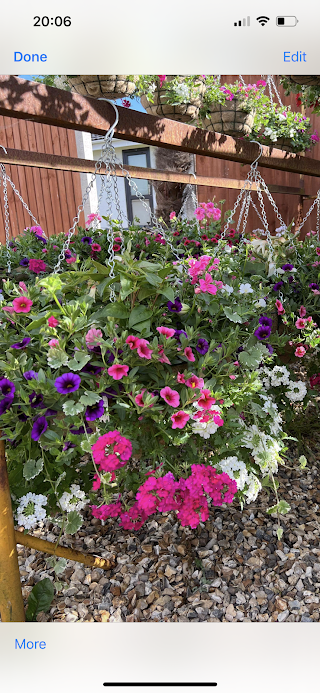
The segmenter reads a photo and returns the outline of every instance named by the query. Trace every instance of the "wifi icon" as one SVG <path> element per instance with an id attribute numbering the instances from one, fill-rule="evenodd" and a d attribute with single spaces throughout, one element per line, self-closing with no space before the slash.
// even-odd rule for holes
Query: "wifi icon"
<path id="1" fill-rule="evenodd" d="M 265 26 L 270 19 L 269 17 L 265 16 L 261 16 L 257 18 L 257 20 L 261 26 Z"/>

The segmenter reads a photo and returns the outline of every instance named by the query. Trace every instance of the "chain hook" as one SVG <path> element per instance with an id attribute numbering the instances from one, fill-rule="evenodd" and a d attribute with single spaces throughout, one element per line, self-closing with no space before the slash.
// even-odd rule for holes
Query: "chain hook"
<path id="1" fill-rule="evenodd" d="M 0 144 L 0 148 L 3 149 L 3 150 L 7 156 L 8 153 L 7 150 L 4 146 Z"/>
<path id="2" fill-rule="evenodd" d="M 260 159 L 263 155 L 263 147 L 261 143 L 257 141 L 253 140 L 250 140 L 251 144 L 254 143 L 259 145 L 260 151 L 257 157 L 251 164 L 251 169 L 256 169 L 258 165 L 258 163 Z"/>
<path id="3" fill-rule="evenodd" d="M 114 103 L 114 102 L 104 97 L 99 97 L 98 100 L 103 100 L 110 104 L 114 109 L 115 113 L 115 120 L 113 124 L 106 133 L 105 136 L 105 140 L 111 140 L 114 136 L 114 132 L 117 125 L 119 121 L 119 112 L 117 107 Z"/>

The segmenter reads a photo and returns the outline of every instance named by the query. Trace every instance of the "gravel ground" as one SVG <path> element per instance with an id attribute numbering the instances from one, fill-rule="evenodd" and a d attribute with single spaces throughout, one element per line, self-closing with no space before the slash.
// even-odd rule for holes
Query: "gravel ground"
<path id="1" fill-rule="evenodd" d="M 70 560 L 64 573 L 58 578 L 63 585 L 55 597 L 49 613 L 38 614 L 37 621 L 77 622 L 92 621 L 113 622 L 154 621 L 184 622 L 209 621 L 249 622 L 254 621 L 311 622 L 320 620 L 320 550 L 319 535 L 320 477 L 320 433 L 313 433 L 312 448 L 305 451 L 309 468 L 303 472 L 281 469 L 279 476 L 281 496 L 291 504 L 291 511 L 281 520 L 284 531 L 282 542 L 276 539 L 276 519 L 265 514 L 265 508 L 274 502 L 272 496 L 269 502 L 265 492 L 261 493 L 256 502 L 242 511 L 235 506 L 218 508 L 207 521 L 194 530 L 180 526 L 174 513 L 156 515 L 137 533 L 124 531 L 115 520 L 108 520 L 104 526 L 88 512 L 84 526 L 74 537 L 64 536 L 60 543 L 106 558 L 115 557 L 115 568 L 109 571 L 86 568 Z M 19 545 L 18 550 L 23 595 L 26 600 L 33 585 L 42 578 L 56 579 L 52 570 L 47 568 L 44 555 Z M 45 528 L 33 533 L 52 541 L 56 540 L 55 526 L 48 524 Z M 291 445 L 290 455 L 292 463 L 303 451 Z"/>

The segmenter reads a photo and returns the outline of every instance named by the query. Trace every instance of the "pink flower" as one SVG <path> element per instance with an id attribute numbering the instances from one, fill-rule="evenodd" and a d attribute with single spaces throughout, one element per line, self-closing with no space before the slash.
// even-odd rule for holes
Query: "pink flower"
<path id="1" fill-rule="evenodd" d="M 122 103 L 121 101 L 122 106 L 126 108 L 130 108 L 131 106 L 131 102 L 127 99 L 122 99 Z"/>
<path id="2" fill-rule="evenodd" d="M 52 348 L 58 348 L 59 346 L 59 340 L 57 339 L 51 339 L 48 343 L 48 345 Z"/>
<path id="3" fill-rule="evenodd" d="M 306 308 L 303 306 L 301 306 L 299 310 L 299 314 L 301 318 L 304 318 L 307 312 Z"/>
<path id="4" fill-rule="evenodd" d="M 320 247 L 317 247 L 316 250 L 316 254 L 319 255 L 320 255 Z"/>
<path id="5" fill-rule="evenodd" d="M 92 490 L 95 491 L 100 489 L 101 484 L 101 480 L 100 476 L 96 473 L 94 474 L 94 478 L 92 486 Z"/>
<path id="6" fill-rule="evenodd" d="M 318 290 L 312 289 L 312 291 L 314 294 L 315 295 L 320 295 L 320 291 Z"/>
<path id="7" fill-rule="evenodd" d="M 198 406 L 202 409 L 204 409 L 209 410 L 213 404 L 215 404 L 216 399 L 212 397 L 209 389 L 202 389 L 201 392 L 201 396 L 199 400 L 198 401 Z"/>
<path id="8" fill-rule="evenodd" d="M 156 328 L 158 332 L 166 337 L 167 340 L 175 334 L 175 329 L 170 328 L 163 326 L 165 327 L 158 327 Z"/>
<path id="9" fill-rule="evenodd" d="M 235 361 L 234 363 L 233 361 L 233 365 L 238 366 L 240 365 L 239 361 Z"/>
<path id="10" fill-rule="evenodd" d="M 172 220 L 176 218 L 176 213 L 173 211 L 172 211 L 169 216 L 170 220 Z"/>
<path id="11" fill-rule="evenodd" d="M 138 339 L 137 342 L 137 351 L 138 355 L 142 358 L 151 359 L 152 357 L 152 350 L 147 347 L 149 347 L 149 343 L 147 340 L 143 339 Z"/>
<path id="12" fill-rule="evenodd" d="M 281 301 L 277 299 L 275 302 L 276 307 L 278 311 L 278 315 L 282 315 L 285 314 L 285 310 Z"/>
<path id="13" fill-rule="evenodd" d="M 55 328 L 59 323 L 59 322 L 54 316 L 50 316 L 48 320 L 48 324 L 50 328 L 51 327 Z"/>
<path id="14" fill-rule="evenodd" d="M 175 413 L 170 417 L 172 422 L 172 429 L 183 429 L 190 418 L 189 414 L 182 410 Z"/>
<path id="15" fill-rule="evenodd" d="M 206 215 L 205 216 L 205 211 L 203 208 L 199 207 L 197 209 L 196 207 L 194 214 L 196 217 L 198 221 L 200 221 L 204 219 Z"/>
<path id="16" fill-rule="evenodd" d="M 38 274 L 41 272 L 45 271 L 45 270 L 47 266 L 42 260 L 36 259 L 31 259 L 30 258 L 28 268 L 36 274 Z"/>
<path id="17" fill-rule="evenodd" d="M 180 383 L 184 384 L 186 381 L 185 382 L 185 377 L 183 373 L 178 372 L 177 377 L 177 382 Z"/>
<path id="18" fill-rule="evenodd" d="M 163 83 L 164 83 L 166 79 L 166 75 L 158 75 L 159 81 L 159 85 L 161 89 L 163 85 Z"/>
<path id="19" fill-rule="evenodd" d="M 295 352 L 295 356 L 301 358 L 305 355 L 306 351 L 306 349 L 302 346 L 300 346 L 296 348 Z"/>
<path id="20" fill-rule="evenodd" d="M 19 285 L 20 293 L 24 292 L 28 292 L 26 291 L 28 290 L 26 285 L 22 280 L 20 283 L 19 281 Z"/>
<path id="21" fill-rule="evenodd" d="M 67 264 L 71 264 L 75 263 L 77 258 L 75 257 L 77 256 L 72 256 L 68 258 L 66 258 L 66 262 Z"/>
<path id="22" fill-rule="evenodd" d="M 98 221 L 101 221 L 101 217 L 96 213 L 91 213 L 90 215 L 89 213 L 86 224 L 87 227 L 90 226 L 95 219 Z"/>
<path id="23" fill-rule="evenodd" d="M 128 344 L 130 349 L 132 350 L 137 348 L 139 339 L 138 337 L 131 335 L 129 335 L 126 340 L 126 344 Z"/>
<path id="24" fill-rule="evenodd" d="M 164 399 L 167 404 L 175 408 L 179 406 L 180 402 L 180 397 L 178 392 L 174 390 L 173 390 L 168 386 L 164 387 L 166 388 L 161 389 L 160 394 L 160 396 Z"/>
<path id="25" fill-rule="evenodd" d="M 127 376 L 129 370 L 129 366 L 121 364 L 115 364 L 110 367 L 109 367 L 107 371 L 108 373 L 113 379 L 118 380 L 122 379 L 125 376 Z"/>
<path id="26" fill-rule="evenodd" d="M 229 378 L 232 380 L 235 380 L 236 378 L 236 376 L 232 374 L 230 376 L 229 374 Z"/>
<path id="27" fill-rule="evenodd" d="M 88 349 L 92 349 L 96 346 L 101 346 L 103 337 L 102 331 L 100 329 L 92 328 L 91 328 L 86 335 L 85 339 Z"/>
<path id="28" fill-rule="evenodd" d="M 198 378 L 196 375 L 192 374 L 192 376 L 185 382 L 186 386 L 192 389 L 202 389 L 204 386 L 204 381 L 202 378 Z"/>
<path id="29" fill-rule="evenodd" d="M 146 238 L 145 239 L 145 244 L 147 247 L 150 243 L 150 240 Z"/>
<path id="30" fill-rule="evenodd" d="M 202 278 L 199 282 L 201 291 L 204 293 L 208 293 L 214 295 L 217 293 L 217 287 L 213 284 L 213 280 L 212 276 L 208 273 L 206 273 L 204 281 Z"/>
<path id="31" fill-rule="evenodd" d="M 15 311 L 13 306 L 4 306 L 2 309 L 2 310 L 11 314 L 13 314 Z"/>
<path id="32" fill-rule="evenodd" d="M 44 235 L 43 234 L 43 229 L 39 226 L 32 226 L 34 227 L 30 227 L 30 231 L 40 236 Z"/>
<path id="33" fill-rule="evenodd" d="M 166 355 L 165 355 L 163 346 L 160 345 L 158 348 L 159 362 L 164 363 L 171 365 L 171 363 Z"/>
<path id="34" fill-rule="evenodd" d="M 192 351 L 191 347 L 186 347 L 184 350 L 184 354 L 186 357 L 190 362 L 194 362 L 195 361 L 195 357 Z"/>
<path id="35" fill-rule="evenodd" d="M 29 313 L 33 304 L 33 301 L 24 296 L 16 297 L 13 301 L 13 307 L 15 312 L 18 313 Z"/>
<path id="36" fill-rule="evenodd" d="M 304 329 L 306 327 L 307 321 L 304 319 L 300 318 L 299 317 L 295 323 L 295 327 L 296 325 L 297 329 Z"/>
<path id="37" fill-rule="evenodd" d="M 101 246 L 97 243 L 93 243 L 91 246 L 91 250 L 94 252 L 100 252 L 101 250 Z"/>

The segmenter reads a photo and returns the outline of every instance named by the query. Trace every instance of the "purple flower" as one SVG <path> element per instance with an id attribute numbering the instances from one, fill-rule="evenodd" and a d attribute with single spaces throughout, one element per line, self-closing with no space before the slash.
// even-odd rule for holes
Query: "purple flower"
<path id="1" fill-rule="evenodd" d="M 40 239 L 45 245 L 47 242 L 47 240 L 45 238 L 38 234 L 35 234 L 35 239 L 36 237 L 39 241 Z"/>
<path id="2" fill-rule="evenodd" d="M 273 354 L 274 350 L 272 346 L 270 344 L 266 344 L 266 346 L 270 354 Z"/>
<path id="3" fill-rule="evenodd" d="M 14 383 L 9 380 L 5 378 L 4 378 L 0 380 L 0 387 L 1 393 L 5 396 L 11 396 L 13 397 L 15 391 L 15 387 Z"/>
<path id="4" fill-rule="evenodd" d="M 195 348 L 199 354 L 204 355 L 208 352 L 209 346 L 208 342 L 206 339 L 202 338 L 200 338 Z"/>
<path id="5" fill-rule="evenodd" d="M 169 301 L 167 302 L 167 306 L 170 312 L 172 312 L 179 313 L 182 309 L 182 304 L 179 298 L 176 298 L 174 302 Z"/>
<path id="6" fill-rule="evenodd" d="M 259 341 L 261 341 L 269 337 L 271 333 L 271 328 L 268 326 L 259 325 L 259 327 L 255 330 L 254 334 Z"/>
<path id="7" fill-rule="evenodd" d="M 28 420 L 28 416 L 23 412 L 22 411 L 19 415 L 18 413 L 18 419 L 23 422 L 27 421 Z"/>
<path id="8" fill-rule="evenodd" d="M 92 429 L 89 427 L 84 428 L 84 426 L 80 426 L 79 428 L 71 427 L 70 429 L 70 433 L 72 433 L 74 435 L 82 435 L 86 432 L 89 434 L 93 433 L 93 429 Z"/>
<path id="9" fill-rule="evenodd" d="M 175 339 L 180 342 L 180 335 L 183 334 L 184 334 L 187 339 L 187 333 L 183 330 L 176 330 L 174 336 Z"/>
<path id="10" fill-rule="evenodd" d="M 87 373 L 94 376 L 100 374 L 103 369 L 103 367 L 101 367 L 95 366 L 89 363 L 88 362 L 81 370 L 81 372 L 86 373 Z"/>
<path id="11" fill-rule="evenodd" d="M 260 316 L 259 320 L 259 324 L 263 326 L 272 327 L 272 319 L 267 317 L 267 316 L 262 315 L 264 316 Z"/>
<path id="12" fill-rule="evenodd" d="M 27 380 L 38 379 L 38 373 L 32 370 L 28 371 L 27 370 L 24 374 L 23 372 L 23 377 Z"/>
<path id="13" fill-rule="evenodd" d="M 100 418 L 104 413 L 104 403 L 102 398 L 98 402 L 92 405 L 87 407 L 85 414 L 85 419 L 88 421 L 93 421 Z"/>
<path id="14" fill-rule="evenodd" d="M 69 450 L 67 449 L 75 448 L 76 446 L 75 444 L 70 442 L 71 441 L 66 441 L 66 442 L 62 450 L 65 451 Z"/>
<path id="15" fill-rule="evenodd" d="M 38 441 L 43 433 L 47 430 L 48 426 L 48 423 L 45 417 L 46 416 L 41 416 L 34 421 L 33 427 L 31 433 L 31 437 L 34 441 Z"/>
<path id="16" fill-rule="evenodd" d="M 72 253 L 68 250 L 66 250 L 65 253 L 65 258 L 70 258 L 72 255 Z"/>
<path id="17" fill-rule="evenodd" d="M 49 416 L 55 416 L 57 413 L 57 411 L 52 409 L 48 408 L 44 414 L 44 416 L 49 417 L 47 416 L 51 417 Z"/>
<path id="18" fill-rule="evenodd" d="M 291 271 L 294 267 L 293 265 L 288 263 L 289 264 L 286 264 L 282 265 L 281 269 L 283 269 L 285 271 Z"/>
<path id="19" fill-rule="evenodd" d="M 25 338 L 20 342 L 18 342 L 10 346 L 12 347 L 9 348 L 21 349 L 25 347 L 30 343 L 31 339 L 32 338 Z"/>
<path id="20" fill-rule="evenodd" d="M 29 259 L 27 258 L 22 258 L 24 259 L 20 260 L 19 265 L 24 266 L 22 267 L 27 267 L 29 264 Z"/>
<path id="21" fill-rule="evenodd" d="M 81 379 L 79 375 L 70 372 L 62 375 L 56 379 L 54 384 L 57 390 L 61 394 L 67 394 L 75 391 L 79 389 L 81 383 Z"/>
<path id="22" fill-rule="evenodd" d="M 294 278 L 293 275 L 290 275 L 288 278 L 288 283 L 291 284 L 294 282 Z"/>
<path id="23" fill-rule="evenodd" d="M 92 238 L 88 236 L 85 236 L 81 238 L 81 242 L 84 244 L 86 244 L 91 245 L 93 241 L 93 239 Z"/>
<path id="24" fill-rule="evenodd" d="M 9 396 L 4 397 L 0 402 L 0 416 L 7 411 L 10 407 L 13 401 L 14 397 L 9 395 Z"/>
<path id="25" fill-rule="evenodd" d="M 313 289 L 311 290 L 315 290 L 319 291 L 319 285 L 316 283 L 310 283 L 309 286 L 309 288 Z"/>
<path id="26" fill-rule="evenodd" d="M 32 392 L 29 396 L 30 407 L 35 408 L 40 407 L 43 401 L 43 396 L 41 393 L 37 394 L 36 392 Z"/>
<path id="27" fill-rule="evenodd" d="M 283 281 L 280 281 L 275 284 L 274 283 L 273 290 L 276 291 L 280 290 L 281 286 L 285 285 Z"/>

